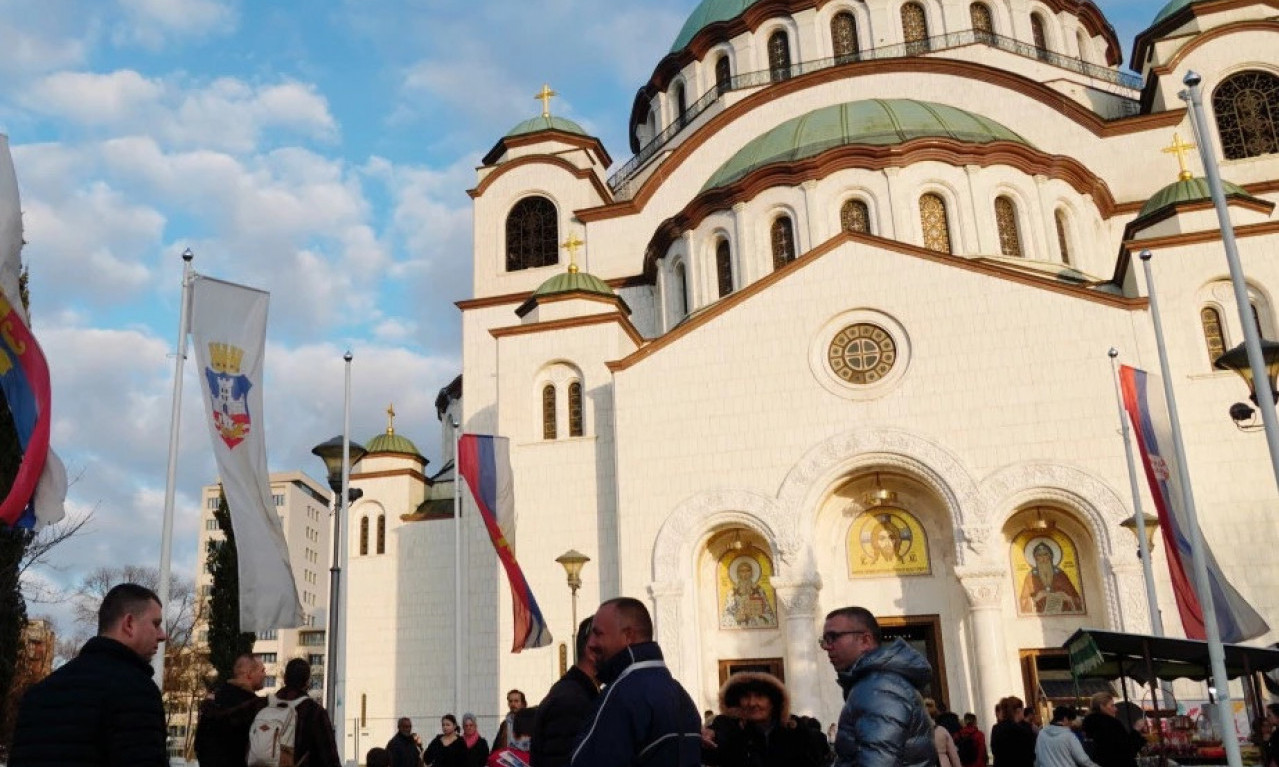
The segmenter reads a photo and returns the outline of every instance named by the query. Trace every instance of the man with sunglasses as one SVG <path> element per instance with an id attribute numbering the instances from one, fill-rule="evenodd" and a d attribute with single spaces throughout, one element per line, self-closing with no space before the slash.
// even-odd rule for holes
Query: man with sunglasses
<path id="1" fill-rule="evenodd" d="M 900 638 L 883 645 L 879 624 L 868 610 L 856 606 L 838 609 L 828 614 L 819 643 L 838 674 L 838 681 L 844 692 L 845 704 L 839 719 L 835 745 L 835 767 L 933 767 L 938 761 L 933 739 L 933 725 L 924 708 L 922 692 L 931 681 L 932 670 L 927 660 Z"/>

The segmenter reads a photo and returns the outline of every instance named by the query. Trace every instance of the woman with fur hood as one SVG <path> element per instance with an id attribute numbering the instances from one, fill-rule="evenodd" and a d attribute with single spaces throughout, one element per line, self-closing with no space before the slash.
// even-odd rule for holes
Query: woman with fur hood
<path id="1" fill-rule="evenodd" d="M 719 699 L 721 712 L 703 732 L 703 764 L 724 767 L 820 767 L 828 762 L 829 746 L 821 731 L 790 715 L 788 695 L 781 681 L 768 673 L 742 672 L 730 676 L 721 689 Z"/>

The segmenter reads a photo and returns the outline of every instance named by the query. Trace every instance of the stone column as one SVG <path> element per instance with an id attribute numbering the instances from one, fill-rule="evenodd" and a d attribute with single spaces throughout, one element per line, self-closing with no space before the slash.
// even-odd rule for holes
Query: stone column
<path id="1" fill-rule="evenodd" d="M 957 568 L 956 573 L 969 601 L 974 655 L 976 661 L 975 676 L 978 682 L 977 711 L 980 721 L 988 723 L 992 722 L 994 705 L 1003 697 L 1014 694 L 1020 695 L 1023 687 L 1019 684 L 1014 687 L 1008 673 L 1010 656 L 1004 638 L 1002 594 L 1009 574 L 1001 569 L 981 566 Z"/>
<path id="2" fill-rule="evenodd" d="M 896 193 L 895 184 L 900 171 L 899 167 L 888 167 L 883 169 L 887 193 L 881 205 L 876 205 L 876 211 L 879 215 L 879 227 L 876 233 L 885 238 L 909 241 L 907 234 L 910 230 L 907 225 L 905 216 L 909 214 L 911 207 L 910 201 L 900 199 Z M 886 215 L 881 211 L 887 211 Z"/>
<path id="3" fill-rule="evenodd" d="M 1150 610 L 1146 597 L 1146 586 L 1140 560 L 1127 563 L 1112 563 L 1111 568 L 1119 600 L 1119 625 L 1110 627 L 1114 630 L 1132 633 L 1151 634 Z"/>
<path id="4" fill-rule="evenodd" d="M 817 195 L 817 181 L 809 179 L 801 183 L 805 202 L 806 236 L 807 242 L 801 247 L 797 244 L 797 256 L 813 249 L 819 241 L 817 237 L 825 235 L 825 227 L 820 227 L 816 219 L 819 214 Z"/>
<path id="5" fill-rule="evenodd" d="M 699 690 L 697 635 L 696 625 L 683 625 L 686 613 L 683 609 L 685 594 L 684 584 L 680 581 L 653 582 L 648 589 L 653 601 L 654 611 L 654 638 L 660 646 L 667 666 L 672 674 L 690 691 Z M 683 660 L 689 658 L 689 667 L 685 668 Z"/>
<path id="6" fill-rule="evenodd" d="M 749 222 L 745 216 L 746 204 L 738 201 L 732 207 L 735 235 L 731 256 L 735 260 L 735 264 L 738 283 L 735 287 L 738 291 L 750 284 L 757 279 L 757 273 L 750 252 Z"/>
<path id="7" fill-rule="evenodd" d="M 777 595 L 785 634 L 785 680 L 791 699 L 791 710 L 798 714 L 812 715 L 820 710 L 819 680 L 830 677 L 821 668 L 826 662 L 819 657 L 817 615 L 819 585 L 811 581 L 786 581 L 776 580 L 773 584 Z"/>
<path id="8" fill-rule="evenodd" d="M 1036 239 L 1042 240 L 1033 251 L 1023 248 L 1025 253 L 1036 252 L 1040 254 L 1039 260 L 1052 262 L 1061 260 L 1056 246 L 1055 225 L 1055 220 L 1052 202 L 1047 187 L 1048 177 L 1037 173 L 1034 177 L 1036 185 L 1038 205 L 1036 209 L 1028 210 L 1029 217 L 1032 222 L 1038 224 Z"/>
<path id="9" fill-rule="evenodd" d="M 994 225 L 993 199 L 985 200 L 978 193 L 978 175 L 982 169 L 979 165 L 965 165 L 971 211 L 957 210 L 951 224 L 966 242 L 962 243 L 951 242 L 954 254 L 999 254 L 1001 250 L 998 242 L 997 227 L 983 227 L 983 222 L 989 221 Z M 957 207 L 960 202 L 956 200 Z"/>

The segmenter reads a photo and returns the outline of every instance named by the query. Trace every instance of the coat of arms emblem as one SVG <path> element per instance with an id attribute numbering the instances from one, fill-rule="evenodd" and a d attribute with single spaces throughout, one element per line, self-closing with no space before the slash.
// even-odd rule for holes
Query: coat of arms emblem
<path id="1" fill-rule="evenodd" d="M 208 344 L 210 362 L 205 373 L 211 395 L 213 424 L 228 448 L 233 449 L 249 435 L 252 427 L 247 397 L 252 384 L 240 369 L 244 353 L 243 349 L 224 343 L 212 342 Z"/>

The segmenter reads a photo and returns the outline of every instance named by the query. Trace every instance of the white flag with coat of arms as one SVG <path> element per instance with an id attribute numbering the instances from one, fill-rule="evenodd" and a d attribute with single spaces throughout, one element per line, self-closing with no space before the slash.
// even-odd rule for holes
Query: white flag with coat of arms
<path id="1" fill-rule="evenodd" d="M 253 632 L 301 626 L 304 621 L 281 522 L 276 512 L 269 480 L 264 433 L 262 382 L 269 294 L 263 291 L 197 275 L 192 286 L 190 328 L 213 447 L 237 545 L 241 631 Z"/>

